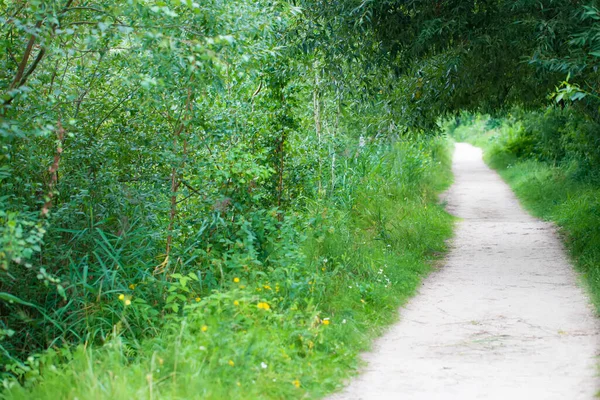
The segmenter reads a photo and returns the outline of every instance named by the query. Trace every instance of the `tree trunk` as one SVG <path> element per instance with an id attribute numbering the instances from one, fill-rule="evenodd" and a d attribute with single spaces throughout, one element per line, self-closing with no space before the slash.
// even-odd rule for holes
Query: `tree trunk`
<path id="1" fill-rule="evenodd" d="M 177 199 L 179 188 L 181 183 L 178 176 L 177 166 L 173 166 L 171 173 L 171 190 L 170 207 L 169 222 L 166 249 L 166 260 L 168 260 L 172 248 L 173 232 L 175 221 L 178 212 L 177 207 L 178 202 Z M 185 121 L 181 121 L 174 133 L 173 141 L 174 151 L 176 151 L 182 135 L 186 127 Z M 193 74 L 192 77 L 192 81 L 188 87 L 186 103 L 187 119 L 191 119 L 192 113 L 192 91 L 191 84 L 193 81 Z M 182 169 L 185 165 L 185 158 L 187 155 L 187 141 L 184 137 L 182 145 L 182 154 L 183 158 L 180 167 Z"/>
<path id="2" fill-rule="evenodd" d="M 317 137 L 317 147 L 318 169 L 318 194 L 320 198 L 322 191 L 322 160 L 321 156 L 322 138 L 321 113 L 320 95 L 319 92 L 320 81 L 319 66 L 317 61 L 314 62 L 315 77 L 315 81 L 313 93 L 313 104 L 314 116 L 315 130 Z"/>

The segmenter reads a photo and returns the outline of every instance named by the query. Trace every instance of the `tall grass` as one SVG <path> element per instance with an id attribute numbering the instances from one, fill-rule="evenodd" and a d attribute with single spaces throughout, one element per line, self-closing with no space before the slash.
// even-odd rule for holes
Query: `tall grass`
<path id="1" fill-rule="evenodd" d="M 123 340 L 121 335 L 135 320 L 125 305 L 106 344 L 101 347 L 56 348 L 13 368 L 14 377 L 4 379 L 3 399 L 272 399 L 315 398 L 335 390 L 360 364 L 359 353 L 368 348 L 373 338 L 397 317 L 397 308 L 411 295 L 445 247 L 445 241 L 452 233 L 452 219 L 437 202 L 437 195 L 451 180 L 447 143 L 441 139 L 430 139 L 414 144 L 402 142 L 392 146 L 364 148 L 348 168 L 349 173 L 342 179 L 336 196 L 309 204 L 306 218 L 299 218 L 305 233 L 287 252 L 299 251 L 282 270 L 265 271 L 259 276 L 242 275 L 220 290 L 185 303 L 181 317 L 167 320 L 158 334 L 139 343 Z"/>

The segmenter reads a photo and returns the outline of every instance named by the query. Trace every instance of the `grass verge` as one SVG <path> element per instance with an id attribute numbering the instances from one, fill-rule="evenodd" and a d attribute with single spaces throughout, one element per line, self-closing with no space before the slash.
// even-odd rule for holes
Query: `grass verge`
<path id="1" fill-rule="evenodd" d="M 12 376 L 3 380 L 2 399 L 286 399 L 317 398 L 340 388 L 343 381 L 355 372 L 360 363 L 359 355 L 383 329 L 397 318 L 397 309 L 415 290 L 445 249 L 445 240 L 451 236 L 453 220 L 437 202 L 437 196 L 451 182 L 450 155 L 447 140 L 429 139 L 410 144 L 404 142 L 385 149 L 380 146 L 364 149 L 349 170 L 335 199 L 314 201 L 297 223 L 303 225 L 305 234 L 290 245 L 281 268 L 233 278 L 227 287 L 184 304 L 178 313 L 166 319 L 159 335 L 139 343 L 125 342 L 119 333 L 128 329 L 128 299 L 124 299 L 121 322 L 103 347 L 56 348 L 12 367 Z M 183 294 L 194 278 L 174 274 L 173 278 Z"/>

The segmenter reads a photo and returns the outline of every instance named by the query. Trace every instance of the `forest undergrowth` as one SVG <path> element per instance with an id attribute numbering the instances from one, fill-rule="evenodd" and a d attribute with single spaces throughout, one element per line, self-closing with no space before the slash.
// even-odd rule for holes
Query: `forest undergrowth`
<path id="1" fill-rule="evenodd" d="M 368 348 L 372 339 L 397 317 L 397 308 L 410 296 L 444 251 L 445 243 L 452 231 L 452 219 L 437 202 L 437 194 L 450 183 L 448 143 L 440 138 L 410 144 L 402 142 L 389 146 L 374 145 L 362 149 L 349 169 L 344 202 L 317 201 L 310 203 L 306 211 L 297 213 L 294 222 L 280 228 L 274 242 L 273 256 L 279 260 L 269 269 L 241 270 L 227 274 L 226 282 L 218 289 L 204 291 L 196 275 L 171 274 L 173 281 L 169 292 L 181 297 L 179 314 L 167 315 L 162 323 L 152 322 L 157 335 L 139 341 L 122 337 L 121 333 L 141 321 L 136 304 L 144 304 L 144 293 L 157 284 L 154 280 L 131 281 L 131 289 L 113 293 L 113 297 L 120 298 L 120 320 L 103 346 L 81 345 L 74 349 L 67 347 L 55 348 L 12 367 L 13 377 L 4 379 L 3 399 L 89 399 L 300 398 L 314 398 L 334 390 L 360 365 L 359 352 Z M 269 218 L 274 227 L 279 223 L 275 214 Z"/>

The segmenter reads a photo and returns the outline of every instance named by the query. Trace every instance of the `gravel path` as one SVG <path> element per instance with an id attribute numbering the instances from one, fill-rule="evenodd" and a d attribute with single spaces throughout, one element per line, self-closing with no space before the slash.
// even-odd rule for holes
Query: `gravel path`
<path id="1" fill-rule="evenodd" d="M 591 400 L 600 389 L 597 367 L 600 345 L 600 326 L 552 225 L 533 218 L 524 211 L 507 185 L 482 162 L 480 149 L 459 142 L 456 146 L 453 165 L 455 183 L 445 196 L 450 212 L 460 218 L 451 250 L 443 267 L 425 281 L 418 294 L 401 312 L 401 320 L 376 342 L 373 351 L 363 356 L 369 365 L 342 393 L 332 396 L 331 400 L 385 399 L 412 400 L 466 400 L 470 399 L 535 400 Z"/>

